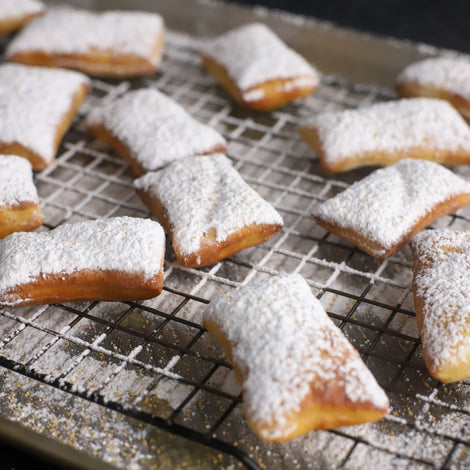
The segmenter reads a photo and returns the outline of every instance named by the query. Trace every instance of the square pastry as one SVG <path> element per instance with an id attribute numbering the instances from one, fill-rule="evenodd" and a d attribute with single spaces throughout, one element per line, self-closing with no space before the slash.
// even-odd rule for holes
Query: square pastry
<path id="1" fill-rule="evenodd" d="M 385 166 L 407 157 L 425 159 L 450 165 L 470 164 L 470 130 L 467 124 L 453 107 L 443 100 L 427 98 L 414 98 L 381 103 L 359 109 L 322 113 L 312 118 L 299 129 L 300 135 L 316 152 L 325 173 L 339 172 L 370 165 Z"/>
<path id="2" fill-rule="evenodd" d="M 246 183 L 223 154 L 216 154 L 208 156 L 197 156 L 180 160 L 157 172 L 148 173 L 134 182 L 141 198 L 152 213 L 160 222 L 170 236 L 177 259 L 182 266 L 199 267 L 214 263 L 244 249 L 266 241 L 282 229 L 283 222 L 281 217 L 274 208 Z"/>
<path id="3" fill-rule="evenodd" d="M 359 354 L 327 315 L 322 305 L 312 293 L 306 281 L 298 274 L 275 276 L 226 293 L 212 301 L 204 313 L 203 324 L 216 339 L 233 365 L 237 379 L 241 384 L 245 409 L 250 426 L 260 438 L 267 441 L 280 442 L 299 436 L 313 429 L 325 429 L 380 420 L 387 412 L 389 404 L 387 397 L 363 362 Z"/>
<path id="4" fill-rule="evenodd" d="M 301 56 L 289 47 L 264 24 L 255 23 L 242 26 L 226 33 L 216 38 L 205 41 L 201 48 L 202 61 L 205 66 L 214 77 L 236 100 L 240 104 L 248 108 L 259 110 L 269 110 L 310 94 L 316 89 L 319 83 L 319 77 L 314 68 Z"/>
<path id="5" fill-rule="evenodd" d="M 351 242 L 372 256 L 383 258 L 389 257 L 410 241 L 412 237 L 431 223 L 444 215 L 452 213 L 470 203 L 470 183 L 438 164 L 423 160 L 405 159 L 389 167 L 377 170 L 362 180 L 354 184 L 343 192 L 319 205 L 314 212 L 316 222 L 331 232 Z"/>
<path id="6" fill-rule="evenodd" d="M 165 240 L 163 229 L 158 223 L 151 220 L 127 217 L 118 217 L 110 219 L 87 221 L 74 224 L 64 224 L 49 232 L 31 233 L 15 233 L 0 241 L 0 305 L 9 306 L 21 306 L 83 300 L 125 301 L 147 299 L 159 295 L 162 289 Z"/>
<path id="7" fill-rule="evenodd" d="M 422 343 L 424 360 L 431 375 L 442 382 L 451 382 L 470 379 L 470 343 L 469 339 L 470 325 L 470 233 L 447 230 L 426 230 L 415 237 L 412 242 L 413 256 L 413 289 L 418 326 Z"/>
<path id="8" fill-rule="evenodd" d="M 149 88 L 144 88 L 135 91 L 131 91 L 113 100 L 93 109 L 86 119 L 87 129 L 115 150 L 134 170 L 139 175 L 159 169 L 178 159 L 192 156 L 226 151 L 226 143 L 224 138 L 216 131 L 210 127 L 195 120 L 178 104 L 157 90 Z"/>
<path id="9" fill-rule="evenodd" d="M 164 22 L 159 14 L 133 11 L 117 11 L 95 12 L 64 7 L 56 7 L 48 10 L 45 15 L 30 23 L 7 47 L 7 56 L 12 61 L 31 65 L 73 68 L 92 75 L 122 77 L 152 74 L 157 68 L 162 58 L 164 43 Z"/>
<path id="10" fill-rule="evenodd" d="M 42 14 L 45 9 L 44 5 L 39 0 L 0 0 L 0 34 L 7 34 L 19 29 L 34 18 Z"/>
<path id="11" fill-rule="evenodd" d="M 27 66 L 16 64 L 2 64 L 0 68 L 0 107 L 3 115 L 9 118 L 0 120 L 0 154 L 12 154 L 19 155 L 29 160 L 34 170 L 42 170 L 52 163 L 58 148 L 60 141 L 72 122 L 78 109 L 85 98 L 89 87 L 89 79 L 84 75 L 78 72 Z"/>
<path id="12" fill-rule="evenodd" d="M 470 120 L 470 61 L 467 57 L 461 56 L 446 56 L 427 59 L 413 63 L 406 67 L 400 74 L 397 79 L 397 90 L 400 95 L 404 97 L 414 97 L 421 96 L 439 98 L 449 101 L 460 113 L 466 120 Z"/>
<path id="13" fill-rule="evenodd" d="M 31 231 L 41 226 L 43 222 L 43 218 L 39 204 L 39 200 L 36 188 L 33 181 L 33 174 L 31 164 L 25 159 L 21 157 L 10 155 L 0 155 L 0 238 L 3 238 L 12 233 L 18 231 Z"/>

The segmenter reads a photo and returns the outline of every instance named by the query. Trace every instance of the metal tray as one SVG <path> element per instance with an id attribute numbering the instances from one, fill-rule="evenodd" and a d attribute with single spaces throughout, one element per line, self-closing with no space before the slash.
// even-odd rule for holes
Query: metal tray
<path id="1" fill-rule="evenodd" d="M 302 17 L 208 1 L 174 0 L 170 1 L 132 1 L 132 8 L 160 11 L 170 27 L 166 55 L 160 70 L 149 78 L 125 81 L 95 80 L 89 97 L 62 144 L 55 165 L 35 176 L 48 230 L 66 222 L 122 215 L 145 217 L 150 215 L 132 190 L 133 173 L 118 156 L 85 132 L 82 117 L 95 105 L 136 87 L 154 86 L 171 96 L 197 118 L 219 129 L 229 141 L 229 155 L 244 178 L 280 211 L 287 225 L 281 234 L 269 242 L 202 269 L 184 269 L 177 264 L 170 248 L 167 252 L 165 286 L 162 295 L 150 301 L 117 303 L 90 302 L 17 309 L 0 309 L 0 435 L 78 468 L 214 468 L 289 469 L 462 468 L 470 465 L 470 401 L 467 382 L 444 386 L 431 378 L 423 365 L 411 292 L 411 259 L 408 247 L 386 261 L 375 260 L 315 225 L 310 215 L 315 205 L 371 172 L 361 170 L 325 177 L 314 154 L 299 138 L 296 127 L 305 117 L 320 111 L 353 107 L 396 98 L 391 86 L 398 71 L 412 59 L 440 52 L 432 47 L 370 36 Z M 286 444 L 272 445 L 259 441 L 247 427 L 241 406 L 240 389 L 221 350 L 200 325 L 201 311 L 216 294 L 281 271 L 302 273 L 331 316 L 359 351 L 391 399 L 392 413 L 379 423 L 315 432 Z M 197 39 L 252 20 L 264 21 L 320 68 L 324 75 L 320 89 L 306 100 L 269 113 L 254 113 L 239 109 L 202 69 L 196 51 Z M 470 229 L 470 209 L 463 209 L 456 215 L 442 218 L 434 225 Z M 128 7 L 131 1 L 71 1 L 80 6 L 99 9 Z M 454 170 L 470 178 L 468 167 Z"/>

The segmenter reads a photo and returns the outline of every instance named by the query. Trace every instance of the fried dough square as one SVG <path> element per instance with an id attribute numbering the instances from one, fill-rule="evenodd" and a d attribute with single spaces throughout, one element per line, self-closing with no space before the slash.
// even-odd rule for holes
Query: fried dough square
<path id="1" fill-rule="evenodd" d="M 370 255 L 379 258 L 389 257 L 410 241 L 412 237 L 434 221 L 443 216 L 452 213 L 470 203 L 470 183 L 451 171 L 433 162 L 411 159 L 405 159 L 389 167 L 377 170 L 362 180 L 354 184 L 343 192 L 319 205 L 313 214 L 317 223 L 331 232 L 351 242 Z"/>
<path id="2" fill-rule="evenodd" d="M 325 173 L 341 172 L 364 166 L 387 166 L 405 158 L 419 158 L 449 165 L 460 165 L 470 163 L 470 129 L 464 120 L 450 104 L 443 100 L 427 98 L 411 98 L 376 104 L 364 108 L 333 112 L 321 113 L 312 118 L 299 129 L 300 135 L 316 152 Z"/>
<path id="3" fill-rule="evenodd" d="M 183 266 L 198 267 L 214 263 L 244 249 L 261 243 L 269 239 L 282 229 L 283 223 L 282 219 L 275 209 L 247 184 L 233 167 L 227 157 L 221 154 L 198 156 L 180 160 L 157 172 L 148 173 L 134 182 L 139 195 L 150 211 L 161 223 L 171 238 L 178 262 Z"/>
<path id="4" fill-rule="evenodd" d="M 268 110 L 288 103 L 311 94 L 317 87 L 319 83 L 319 77 L 314 68 L 301 56 L 296 52 L 288 47 L 276 34 L 263 24 L 253 23 L 232 30 L 216 38 L 206 40 L 201 47 L 201 55 L 203 64 L 213 76 L 235 99 L 241 105 L 248 108 L 258 110 Z"/>
<path id="5" fill-rule="evenodd" d="M 50 8 L 42 17 L 28 24 L 7 47 L 7 57 L 12 61 L 30 65 L 71 68 L 93 75 L 115 77 L 131 77 L 151 74 L 158 68 L 163 54 L 164 42 L 164 24 L 161 16 L 153 13 L 134 11 L 117 11 L 95 12 L 64 7 Z"/>
<path id="6" fill-rule="evenodd" d="M 325 429 L 379 420 L 386 414 L 389 405 L 388 398 L 362 360 L 359 354 L 327 315 L 322 305 L 312 293 L 306 281 L 298 274 L 274 276 L 224 294 L 211 302 L 204 313 L 204 325 L 219 343 L 233 365 L 237 378 L 241 385 L 246 413 L 250 426 L 260 438 L 267 441 L 280 442 L 294 438 L 314 429 Z"/>
<path id="7" fill-rule="evenodd" d="M 92 110 L 86 120 L 88 130 L 115 150 L 134 170 L 138 175 L 157 170 L 176 160 L 196 155 L 226 152 L 226 141 L 217 131 L 191 117 L 181 106 L 159 91 L 149 88 L 144 88 L 129 92 Z"/>

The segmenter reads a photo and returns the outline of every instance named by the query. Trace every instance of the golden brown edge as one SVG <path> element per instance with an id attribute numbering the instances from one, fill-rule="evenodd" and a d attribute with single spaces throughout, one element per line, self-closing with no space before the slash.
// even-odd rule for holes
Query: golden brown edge
<path id="1" fill-rule="evenodd" d="M 315 85 L 309 86 L 297 87 L 287 90 L 284 89 L 285 85 L 300 77 L 292 77 L 288 79 L 280 79 L 270 80 L 250 88 L 242 93 L 230 76 L 226 68 L 207 55 L 201 54 L 201 59 L 204 65 L 220 85 L 233 96 L 238 103 L 242 106 L 249 109 L 261 111 L 267 111 L 284 105 L 293 101 L 307 96 L 313 93 L 317 88 Z M 245 100 L 243 95 L 251 92 L 255 95 L 258 91 L 263 98 L 252 100 Z"/>
<path id="2" fill-rule="evenodd" d="M 171 163 L 155 169 L 147 169 L 143 167 L 133 155 L 129 147 L 120 139 L 113 134 L 108 128 L 101 124 L 87 124 L 87 130 L 93 134 L 97 138 L 104 142 L 108 146 L 117 152 L 123 159 L 133 170 L 140 177 L 148 171 L 156 171 L 161 169 Z M 217 145 L 212 149 L 204 153 L 198 155 L 210 155 L 216 153 L 226 153 L 227 149 L 225 145 Z"/>
<path id="3" fill-rule="evenodd" d="M 148 191 L 138 190 L 137 192 L 139 196 L 150 211 L 162 225 L 172 240 L 174 250 L 178 261 L 182 266 L 189 267 L 200 267 L 215 263 L 232 255 L 244 249 L 257 245 L 266 241 L 272 237 L 282 229 L 282 225 L 276 224 L 251 224 L 230 235 L 227 239 L 221 242 L 216 242 L 216 233 L 215 228 L 206 234 L 202 243 L 199 251 L 188 255 L 178 246 L 177 240 L 174 239 L 171 222 L 166 209 L 160 200 L 152 195 Z"/>
<path id="4" fill-rule="evenodd" d="M 69 109 L 62 118 L 56 130 L 56 135 L 54 141 L 54 156 L 57 152 L 60 142 L 72 123 L 77 112 L 84 100 L 88 92 L 89 84 L 82 84 L 79 89 L 74 95 Z M 18 142 L 6 143 L 0 141 L 0 154 L 8 154 L 17 155 L 27 159 L 31 163 L 32 167 L 36 171 L 43 170 L 52 164 L 54 160 L 48 161 L 40 155 Z"/>
<path id="5" fill-rule="evenodd" d="M 39 204 L 32 202 L 25 201 L 12 207 L 0 207 L 0 239 L 1 239 L 17 231 L 31 231 L 41 226 L 44 220 Z"/>
<path id="6" fill-rule="evenodd" d="M 0 21 L 0 35 L 5 35 L 11 33 L 20 29 L 32 20 L 44 14 L 44 10 L 39 12 L 33 13 L 14 17 L 6 18 Z"/>
<path id="7" fill-rule="evenodd" d="M 397 83 L 396 88 L 397 93 L 404 98 L 425 97 L 444 99 L 454 106 L 464 119 L 470 122 L 470 101 L 461 95 L 436 87 L 430 84 L 424 84 L 414 81 L 402 81 Z"/>
<path id="8" fill-rule="evenodd" d="M 311 383 L 310 392 L 299 406 L 299 411 L 285 415 L 285 425 L 280 429 L 274 424 L 256 421 L 247 415 L 248 424 L 260 439 L 270 442 L 281 443 L 302 435 L 313 430 L 330 429 L 342 426 L 360 424 L 381 420 L 387 412 L 387 408 L 381 409 L 375 408 L 370 404 L 362 404 L 346 403 L 342 406 L 335 404 L 321 403 L 322 397 L 315 397 L 313 391 L 314 387 Z M 243 389 L 246 372 L 242 371 L 239 366 L 233 359 L 232 346 L 224 333 L 218 324 L 211 320 L 204 320 L 204 326 L 220 345 L 233 367 L 237 380 Z M 334 390 L 330 390 L 328 395 L 335 394 Z"/>
<path id="9" fill-rule="evenodd" d="M 84 269 L 68 274 L 50 274 L 44 273 L 28 283 L 20 285 L 0 296 L 0 305 L 14 304 L 14 307 L 74 301 L 134 301 L 152 298 L 157 296 L 161 293 L 163 285 L 163 255 L 162 264 L 158 275 L 146 281 L 140 274 L 132 274 L 115 270 L 96 270 Z"/>
<path id="10" fill-rule="evenodd" d="M 470 193 L 465 193 L 447 199 L 433 207 L 426 215 L 416 222 L 410 230 L 396 243 L 390 247 L 386 247 L 372 240 L 365 237 L 352 229 L 342 227 L 337 224 L 334 224 L 318 216 L 314 216 L 315 222 L 330 232 L 354 244 L 371 256 L 383 259 L 391 256 L 401 249 L 405 245 L 418 233 L 425 229 L 429 225 L 441 217 L 450 214 L 467 205 L 470 204 Z"/>
<path id="11" fill-rule="evenodd" d="M 123 78 L 150 75 L 156 71 L 163 55 L 165 38 L 164 30 L 162 30 L 156 38 L 151 59 L 132 54 L 124 54 L 118 53 L 108 50 L 104 50 L 93 49 L 83 54 L 60 54 L 48 53 L 38 50 L 34 50 L 14 53 L 9 57 L 9 61 L 30 65 L 49 67 L 57 67 L 68 68 L 78 70 L 94 76 Z"/>
<path id="12" fill-rule="evenodd" d="M 427 160 L 452 166 L 470 164 L 470 149 L 463 151 L 462 149 L 457 151 L 418 147 L 410 148 L 405 151 L 399 152 L 378 151 L 370 152 L 352 156 L 333 163 L 329 162 L 326 158 L 317 129 L 312 126 L 305 125 L 299 128 L 299 133 L 309 146 L 314 149 L 320 161 L 324 173 L 332 173 L 343 172 L 362 167 L 369 166 L 388 166 L 393 164 L 404 158 L 410 158 Z"/>

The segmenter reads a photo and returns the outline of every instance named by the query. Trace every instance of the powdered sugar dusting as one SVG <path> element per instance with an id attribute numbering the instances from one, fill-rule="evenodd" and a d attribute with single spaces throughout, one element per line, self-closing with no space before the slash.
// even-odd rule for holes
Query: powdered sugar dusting
<path id="1" fill-rule="evenodd" d="M 245 380 L 242 385 L 245 405 L 251 419 L 256 422 L 279 426 L 285 425 L 286 415 L 299 411 L 302 403 L 309 393 L 323 394 L 333 383 L 344 390 L 347 400 L 353 403 L 369 404 L 380 409 L 388 408 L 388 399 L 362 361 L 359 355 L 329 318 L 320 302 L 315 298 L 305 280 L 299 274 L 276 276 L 227 293 L 212 301 L 205 312 L 204 320 L 215 322 L 221 329 L 232 346 L 233 360 L 243 372 Z M 280 436 L 270 435 L 264 437 L 273 438 Z"/>
<path id="2" fill-rule="evenodd" d="M 428 85 L 454 93 L 470 100 L 470 59 L 461 56 L 455 57 L 443 57 L 431 58 L 411 64 L 404 69 L 397 78 L 398 83 L 415 82 L 424 85 Z"/>
<path id="3" fill-rule="evenodd" d="M 74 96 L 83 85 L 88 85 L 89 79 L 84 75 L 78 72 L 27 66 L 15 64 L 5 64 L 0 66 L 0 109 L 3 115 L 9 118 L 0 120 L 0 142 L 7 144 L 17 142 L 39 155 L 47 162 L 51 162 L 55 153 L 55 141 L 57 129 L 65 114 L 70 110 Z"/>
<path id="4" fill-rule="evenodd" d="M 317 85 L 319 80 L 317 73 L 306 60 L 293 50 L 287 47 L 285 43 L 266 26 L 260 23 L 252 23 L 232 30 L 214 39 L 208 40 L 202 44 L 201 52 L 226 68 L 230 76 L 242 91 L 270 80 L 281 79 L 301 78 L 310 79 L 310 84 Z M 305 82 L 292 82 L 298 83 L 298 87 L 305 86 Z"/>
<path id="5" fill-rule="evenodd" d="M 418 259 L 425 258 L 426 265 L 415 274 L 414 282 L 417 296 L 423 299 L 423 324 L 421 335 L 423 347 L 436 367 L 445 364 L 451 364 L 456 360 L 461 361 L 470 356 L 470 343 L 464 340 L 470 321 L 470 236 L 468 232 L 456 232 L 449 230 L 433 230 L 423 232 L 415 237 L 413 241 L 414 256 Z"/>
<path id="6" fill-rule="evenodd" d="M 149 173 L 135 181 L 136 188 L 146 191 L 161 201 L 168 213 L 173 228 L 173 243 L 177 243 L 181 252 L 186 255 L 199 251 L 202 241 L 211 228 L 216 229 L 216 241 L 221 242 L 233 233 L 250 224 L 283 224 L 282 218 L 270 204 L 260 197 L 258 193 L 247 185 L 225 156 L 220 153 L 208 156 L 198 156 L 178 161 L 158 172 Z"/>
<path id="7" fill-rule="evenodd" d="M 324 113 L 315 116 L 305 127 L 314 127 L 318 132 L 324 154 L 325 163 L 335 164 L 351 158 L 359 158 L 364 154 L 375 152 L 400 152 L 405 154 L 412 149 L 419 148 L 430 151 L 429 159 L 433 158 L 432 151 L 441 150 L 469 152 L 470 146 L 470 129 L 455 109 L 446 101 L 427 98 L 414 98 L 376 104 L 366 108 Z"/>
<path id="8" fill-rule="evenodd" d="M 34 0 L 0 0 L 0 19 L 4 20 L 22 17 L 22 16 L 35 14 L 40 13 L 44 10 L 44 5 L 40 1 Z"/>
<path id="9" fill-rule="evenodd" d="M 178 104 L 155 89 L 141 89 L 136 91 L 132 91 L 98 108 L 92 110 L 87 119 L 88 125 L 104 125 L 109 131 L 129 148 L 133 157 L 146 171 L 156 170 L 178 159 L 190 156 L 207 153 L 217 148 L 226 146 L 225 140 L 217 131 L 195 120 Z"/>
<path id="10" fill-rule="evenodd" d="M 438 204 L 460 194 L 470 194 L 470 183 L 438 164 L 423 160 L 405 159 L 389 167 L 377 170 L 370 175 L 316 208 L 314 215 L 320 219 L 339 226 L 344 229 L 350 229 L 383 247 L 377 251 L 376 255 L 383 255 L 387 249 L 400 242 L 420 219 L 426 216 Z"/>
<path id="11" fill-rule="evenodd" d="M 39 201 L 36 188 L 33 182 L 33 177 L 31 165 L 26 159 L 17 156 L 9 155 L 0 155 L 0 207 L 12 207 L 17 206 L 23 202 L 29 202 L 38 205 Z"/>
<path id="12" fill-rule="evenodd" d="M 160 273 L 165 241 L 163 230 L 159 224 L 151 220 L 126 217 L 119 217 L 110 219 L 83 222 L 63 225 L 49 232 L 35 233 L 15 233 L 0 241 L 0 296 L 2 304 L 13 304 L 14 300 L 9 298 L 9 291 L 17 286 L 30 282 L 42 274 L 68 274 L 84 269 L 112 270 L 142 275 L 146 280 Z"/>
<path id="13" fill-rule="evenodd" d="M 10 44 L 7 49 L 7 55 L 28 51 L 40 51 L 53 54 L 87 54 L 90 50 L 111 51 L 122 54 L 131 54 L 150 60 L 158 65 L 160 58 L 160 52 L 156 55 L 154 50 L 157 39 L 163 32 L 164 25 L 160 15 L 152 13 L 133 11 L 109 11 L 100 13 L 66 7 L 58 7 L 47 10 L 46 14 L 27 25 Z"/>

